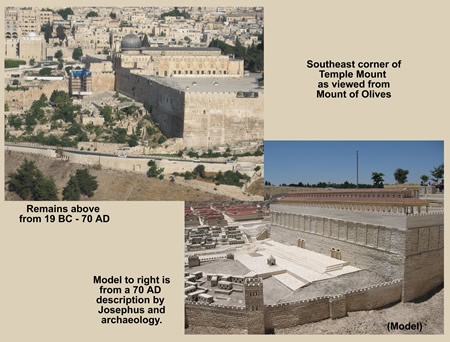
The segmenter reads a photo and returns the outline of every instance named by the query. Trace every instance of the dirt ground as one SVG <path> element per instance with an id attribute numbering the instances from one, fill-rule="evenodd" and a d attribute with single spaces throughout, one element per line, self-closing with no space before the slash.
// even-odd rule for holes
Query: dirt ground
<path id="1" fill-rule="evenodd" d="M 264 178 L 261 177 L 253 182 L 247 189 L 247 192 L 253 195 L 257 195 L 263 197 L 264 195 Z"/>
<path id="2" fill-rule="evenodd" d="M 92 198 L 82 198 L 82 200 L 99 201 L 115 200 L 119 201 L 162 200 L 180 201 L 184 200 L 191 201 L 227 201 L 231 199 L 226 196 L 209 193 L 171 182 L 165 179 L 161 180 L 153 178 L 148 178 L 146 175 L 123 171 L 101 169 L 97 170 L 90 167 L 89 171 L 91 175 L 96 176 L 99 186 Z M 74 175 L 77 169 L 81 169 L 85 166 L 43 157 L 36 155 L 7 151 L 5 154 L 5 185 L 7 181 L 9 173 L 13 172 L 21 165 L 25 158 L 35 161 L 36 165 L 46 176 L 52 176 L 59 191 L 59 198 L 62 198 L 61 194 L 71 175 Z M 5 200 L 22 200 L 16 194 L 8 191 L 5 186 Z"/>
<path id="3" fill-rule="evenodd" d="M 344 334 L 348 335 L 359 334 L 368 334 L 372 335 L 383 334 L 444 334 L 444 289 L 442 289 L 429 298 L 420 302 L 400 303 L 387 308 L 376 310 L 353 312 L 348 313 L 347 317 L 334 320 L 329 319 L 318 322 L 306 324 L 292 328 L 282 329 L 275 330 L 275 334 L 297 334 L 302 335 L 321 334 L 325 335 Z M 184 330 L 186 334 L 246 334 L 246 330 L 229 328 L 227 330 L 208 327 L 190 327 Z M 412 331 L 402 331 L 388 332 L 387 327 L 388 322 L 409 323 L 421 322 L 423 326 L 422 332 Z"/>

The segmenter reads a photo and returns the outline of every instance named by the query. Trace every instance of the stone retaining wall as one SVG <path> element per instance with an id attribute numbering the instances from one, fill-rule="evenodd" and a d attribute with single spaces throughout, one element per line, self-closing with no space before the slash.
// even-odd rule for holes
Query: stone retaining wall
<path id="1" fill-rule="evenodd" d="M 344 317 L 347 313 L 352 311 L 371 310 L 383 307 L 400 301 L 402 296 L 402 280 L 396 280 L 357 290 L 344 293 L 338 296 L 326 296 L 305 300 L 264 306 L 264 325 L 265 329 L 273 329 L 288 328 L 329 318 L 337 318 Z M 185 305 L 186 310 L 185 315 L 187 325 L 212 326 L 225 329 L 231 327 L 247 329 L 246 307 L 235 307 L 212 304 L 203 304 L 190 302 L 186 302 Z"/>

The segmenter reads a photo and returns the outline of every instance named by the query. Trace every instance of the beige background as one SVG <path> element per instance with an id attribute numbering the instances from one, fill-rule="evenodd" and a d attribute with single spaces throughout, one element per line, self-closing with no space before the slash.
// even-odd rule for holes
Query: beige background
<path id="1" fill-rule="evenodd" d="M 448 18 L 449 8 L 447 1 L 380 1 L 374 2 L 352 1 L 210 1 L 176 1 L 177 5 L 223 6 L 227 5 L 254 6 L 263 4 L 265 8 L 265 75 L 266 79 L 265 134 L 267 140 L 390 139 L 448 139 L 450 132 L 447 116 L 449 112 L 450 49 L 449 44 L 450 22 Z M 183 336 L 183 202 L 96 202 L 104 213 L 112 215 L 109 225 L 75 223 L 68 225 L 18 224 L 18 216 L 25 213 L 25 202 L 4 202 L 4 188 L 0 192 L 1 228 L 0 232 L 1 294 L 0 341 L 146 341 L 152 339 L 206 340 L 211 337 Z M 95 300 L 98 290 L 92 283 L 92 275 L 166 275 L 173 279 L 171 286 L 166 288 L 167 312 L 160 327 L 124 325 L 100 325 Z M 315 99 L 317 71 L 305 68 L 307 59 L 320 60 L 402 60 L 402 69 L 388 72 L 393 97 L 389 99 L 335 100 Z M 146 6 L 169 5 L 162 1 L 128 1 L 97 1 L 96 5 L 139 5 Z M 73 1 L 39 1 L 39 7 L 74 6 Z M 13 6 L 37 6 L 37 1 L 10 1 Z M 92 5 L 90 1 L 76 1 L 77 6 Z M 225 341 L 231 337 L 220 336 L 213 339 Z M 255 340 L 261 337 L 248 336 L 239 338 Z M 2 155 L 0 169 L 2 178 L 4 168 Z M 4 26 L 0 25 L 2 47 Z M 296 341 L 302 337 L 282 337 Z M 376 340 L 380 338 L 372 336 L 364 339 Z M 3 91 L 0 95 L 3 104 Z"/>

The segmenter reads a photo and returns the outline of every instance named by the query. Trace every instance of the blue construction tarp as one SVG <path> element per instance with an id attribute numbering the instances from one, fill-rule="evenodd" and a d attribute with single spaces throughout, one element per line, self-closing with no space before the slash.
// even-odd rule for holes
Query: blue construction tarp
<path id="1" fill-rule="evenodd" d="M 84 68 L 81 70 L 72 70 L 72 75 L 73 73 L 74 78 L 81 77 L 91 76 L 91 72 L 86 72 L 88 71 Z"/>

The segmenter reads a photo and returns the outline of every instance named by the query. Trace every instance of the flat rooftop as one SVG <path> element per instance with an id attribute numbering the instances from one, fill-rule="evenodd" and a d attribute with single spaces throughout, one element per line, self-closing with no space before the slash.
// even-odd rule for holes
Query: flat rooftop
<path id="1" fill-rule="evenodd" d="M 358 268 L 348 265 L 348 262 L 336 259 L 295 246 L 289 246 L 270 240 L 265 240 L 249 253 L 236 253 L 234 258 L 251 271 L 255 272 L 259 277 L 266 278 L 272 276 L 291 290 L 295 290 L 313 282 L 332 278 L 344 274 L 359 271 Z M 276 259 L 276 265 L 267 265 L 267 259 L 272 256 Z"/>
<path id="2" fill-rule="evenodd" d="M 245 76 L 241 78 L 195 77 L 164 77 L 166 78 L 149 76 L 142 75 L 146 78 L 182 91 L 189 92 L 235 92 L 239 91 L 246 92 L 250 91 L 263 93 L 264 89 L 258 87 L 258 78 L 262 78 L 262 74 L 258 73 L 252 73 L 248 76 Z"/>
<path id="3" fill-rule="evenodd" d="M 143 47 L 135 48 L 137 47 L 129 48 L 122 48 L 120 49 L 124 52 L 129 51 L 140 51 L 142 50 L 145 54 L 145 52 L 160 51 L 170 52 L 173 51 L 183 51 L 188 52 L 192 51 L 199 52 L 214 52 L 221 53 L 221 49 L 220 48 L 212 47 L 175 47 L 163 46 L 161 47 Z"/>

